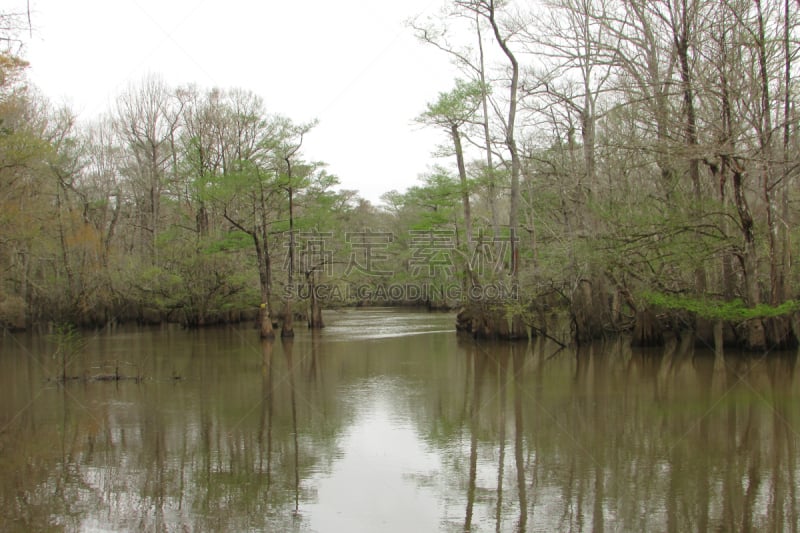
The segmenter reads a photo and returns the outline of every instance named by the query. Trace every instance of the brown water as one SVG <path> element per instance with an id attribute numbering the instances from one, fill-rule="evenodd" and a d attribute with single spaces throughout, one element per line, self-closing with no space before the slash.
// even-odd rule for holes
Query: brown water
<path id="1" fill-rule="evenodd" d="M 88 335 L 86 347 L 69 364 L 68 375 L 108 373 L 145 377 L 144 381 L 72 381 L 63 386 L 51 380 L 61 372 L 53 341 L 41 336 L 0 337 L 0 531 L 307 531 L 330 532 L 544 531 L 790 531 L 798 530 L 798 371 L 795 356 L 725 359 L 680 345 L 653 351 L 633 351 L 623 343 L 598 344 L 575 351 L 538 341 L 530 345 L 478 344 L 456 337 L 452 315 L 377 309 L 327 313 L 327 328 L 316 335 L 301 330 L 292 342 L 261 343 L 249 328 L 184 331 L 173 327 Z"/>

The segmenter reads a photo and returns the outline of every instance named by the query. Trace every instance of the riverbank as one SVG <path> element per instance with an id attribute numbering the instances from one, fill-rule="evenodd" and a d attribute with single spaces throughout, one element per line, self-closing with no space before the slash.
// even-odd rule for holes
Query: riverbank
<path id="1" fill-rule="evenodd" d="M 516 302 L 474 300 L 463 304 L 455 300 L 439 299 L 435 301 L 403 298 L 392 299 L 391 294 L 372 294 L 370 298 L 319 302 L 325 309 L 391 307 L 457 312 L 454 326 L 460 332 L 478 339 L 524 341 L 541 336 L 563 344 L 584 344 L 600 339 L 627 337 L 633 346 L 662 346 L 671 338 L 691 337 L 697 346 L 718 346 L 753 351 L 795 349 L 800 345 L 800 316 L 792 302 L 779 308 L 763 307 L 751 311 L 736 302 L 699 304 L 694 300 L 653 298 L 636 308 L 619 295 L 607 294 L 596 297 L 584 287 L 573 293 L 569 299 L 557 290 L 523 306 Z M 159 308 L 130 302 L 117 308 L 92 309 L 75 317 L 63 312 L 54 317 L 40 316 L 32 320 L 24 315 L 24 305 L 0 307 L 0 325 L 4 331 L 46 330 L 56 324 L 67 323 L 82 329 L 99 329 L 131 324 L 146 326 L 165 324 L 175 324 L 191 329 L 230 324 L 257 323 L 260 309 L 256 306 L 239 309 L 217 309 Z M 295 303 L 293 313 L 295 323 L 307 322 L 310 312 L 309 299 L 300 298 Z M 283 322 L 284 303 L 276 300 L 272 305 L 272 322 L 277 329 Z"/>

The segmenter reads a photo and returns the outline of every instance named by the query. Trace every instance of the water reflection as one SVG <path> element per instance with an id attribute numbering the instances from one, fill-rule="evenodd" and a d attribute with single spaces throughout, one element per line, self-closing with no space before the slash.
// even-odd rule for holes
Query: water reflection
<path id="1" fill-rule="evenodd" d="M 689 343 L 674 343 L 663 349 L 631 350 L 623 341 L 563 350 L 541 340 L 530 345 L 478 343 L 456 337 L 450 315 L 390 310 L 368 310 L 326 315 L 327 330 L 261 343 L 249 329 L 225 329 L 188 332 L 169 328 L 94 336 L 79 364 L 90 366 L 108 358 L 136 362 L 148 378 L 142 383 L 72 383 L 62 387 L 46 380 L 57 370 L 41 337 L 5 337 L 0 346 L 0 523 L 1 531 L 91 530 L 288 531 L 797 531 L 797 438 L 799 426 L 796 357 L 788 355 L 763 359 L 697 350 Z"/>

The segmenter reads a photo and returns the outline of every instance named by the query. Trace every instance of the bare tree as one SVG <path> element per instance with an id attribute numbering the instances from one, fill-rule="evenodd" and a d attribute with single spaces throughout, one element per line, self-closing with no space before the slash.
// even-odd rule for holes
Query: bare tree
<path id="1" fill-rule="evenodd" d="M 512 285 L 519 287 L 519 268 L 520 264 L 519 241 L 519 219 L 521 156 L 516 139 L 517 115 L 519 101 L 520 65 L 516 52 L 512 48 L 511 40 L 518 31 L 518 23 L 508 14 L 503 18 L 502 3 L 497 3 L 493 0 L 456 0 L 455 4 L 482 17 L 489 23 L 496 42 L 508 62 L 508 78 L 506 109 L 507 113 L 503 124 L 504 144 L 510 156 L 509 230 L 511 255 L 510 266 Z M 512 315 L 510 330 L 498 332 L 501 336 L 512 338 L 527 337 L 522 316 L 515 311 Z"/>
<path id="2" fill-rule="evenodd" d="M 118 132 L 125 145 L 129 161 L 127 165 L 127 176 L 135 186 L 135 190 L 142 214 L 140 225 L 144 245 L 153 264 L 158 262 L 157 244 L 159 229 L 160 209 L 162 196 L 168 189 L 168 181 L 174 160 L 174 141 L 180 118 L 180 109 L 175 106 L 176 100 L 162 79 L 155 76 L 147 76 L 139 87 L 132 86 L 118 98 L 115 120 Z"/>

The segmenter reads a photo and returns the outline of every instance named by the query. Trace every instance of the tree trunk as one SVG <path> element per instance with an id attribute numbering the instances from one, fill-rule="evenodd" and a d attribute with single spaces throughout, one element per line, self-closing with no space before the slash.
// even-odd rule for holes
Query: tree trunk
<path id="1" fill-rule="evenodd" d="M 633 338 L 630 343 L 635 346 L 662 346 L 664 343 L 664 329 L 653 311 L 646 309 L 636 312 L 636 322 L 633 328 Z"/>
<path id="2" fill-rule="evenodd" d="M 519 64 L 516 57 L 509 47 L 507 41 L 502 36 L 496 19 L 495 4 L 494 0 L 488 0 L 488 18 L 493 30 L 496 39 L 511 66 L 511 81 L 509 89 L 509 97 L 507 121 L 505 129 L 505 143 L 511 157 L 511 178 L 509 216 L 509 227 L 511 251 L 511 273 L 513 289 L 517 290 L 519 286 L 519 223 L 518 219 L 519 211 L 521 162 L 518 148 L 515 138 L 515 129 L 518 98 L 519 70 Z M 527 337 L 527 333 L 521 316 L 516 311 L 512 317 L 511 330 L 508 337 L 513 339 Z"/>
<path id="3" fill-rule="evenodd" d="M 722 286 L 723 298 L 727 301 L 734 299 L 736 292 L 736 284 L 734 270 L 734 258 L 730 249 L 727 248 L 722 251 L 721 261 L 722 265 Z M 712 177 L 718 188 L 718 199 L 721 206 L 725 207 L 728 202 L 726 191 L 728 170 L 726 161 L 724 158 L 720 164 L 713 163 L 709 164 Z M 723 234 L 728 237 L 730 231 L 730 221 L 728 217 L 724 217 L 721 223 Z"/>
<path id="4" fill-rule="evenodd" d="M 293 326 L 293 310 L 292 306 L 294 287 L 293 288 L 294 274 L 294 254 L 295 244 L 294 235 L 293 202 L 293 189 L 290 182 L 288 189 L 289 211 L 289 235 L 290 239 L 289 248 L 288 289 L 286 292 L 286 298 L 285 309 L 281 333 L 281 337 L 294 337 Z M 289 158 L 286 158 L 288 169 L 288 179 L 292 180 L 291 169 L 291 164 Z"/>
<path id="5" fill-rule="evenodd" d="M 757 50 L 758 56 L 761 99 L 760 120 L 758 125 L 760 146 L 762 159 L 762 185 L 767 217 L 769 266 L 770 270 L 770 304 L 777 305 L 783 300 L 783 290 L 779 283 L 778 262 L 778 248 L 777 209 L 774 194 L 776 184 L 772 182 L 772 131 L 771 102 L 766 48 L 767 46 L 761 0 L 754 0 L 757 9 L 758 27 Z"/>
<path id="6" fill-rule="evenodd" d="M 784 72 L 784 108 L 783 118 L 784 122 L 783 153 L 783 168 L 781 188 L 781 208 L 782 222 L 779 226 L 779 244 L 781 248 L 781 269 L 779 273 L 778 284 L 781 301 L 786 297 L 786 276 L 791 270 L 791 243 L 788 228 L 790 212 L 790 204 L 789 199 L 791 175 L 790 155 L 791 137 L 791 103 L 792 67 L 791 60 L 793 52 L 791 48 L 790 31 L 790 0 L 784 0 L 784 32 L 783 41 L 785 59 Z"/>
<path id="7" fill-rule="evenodd" d="M 740 259 L 744 280 L 744 293 L 747 306 L 754 307 L 761 303 L 760 292 L 758 284 L 758 259 L 753 227 L 754 223 L 745 192 L 744 187 L 745 170 L 740 161 L 730 155 L 735 153 L 735 145 L 733 137 L 733 120 L 727 71 L 728 65 L 728 51 L 726 41 L 726 31 L 724 27 L 720 33 L 721 61 L 721 93 L 720 91 L 722 117 L 721 168 L 732 170 L 733 201 L 738 214 L 743 243 Z M 766 339 L 763 325 L 760 319 L 755 319 L 745 322 L 743 340 L 746 348 L 760 350 L 766 348 Z"/>
<path id="8" fill-rule="evenodd" d="M 268 242 L 265 240 L 262 242 L 257 233 L 253 232 L 252 235 L 254 239 L 257 254 L 261 294 L 262 302 L 260 306 L 260 313 L 259 317 L 261 338 L 274 338 L 274 333 L 272 324 L 270 303 L 271 293 L 271 273 L 269 253 L 267 248 Z M 266 239 L 265 229 L 263 238 Z"/>
<path id="9" fill-rule="evenodd" d="M 471 257 L 471 252 L 474 246 L 473 238 L 470 197 L 462 145 L 460 133 L 456 124 L 451 125 L 451 135 L 453 140 L 461 189 L 461 196 L 464 215 L 464 220 L 466 236 L 467 252 L 467 257 Z"/>
<path id="10" fill-rule="evenodd" d="M 480 23 L 476 12 L 476 27 L 479 55 L 479 74 L 481 86 L 481 105 L 483 113 L 483 119 L 482 124 L 484 136 L 486 156 L 487 201 L 490 212 L 490 219 L 494 237 L 497 238 L 500 236 L 500 230 L 499 215 L 497 205 L 497 187 L 494 169 L 489 118 L 489 113 L 488 94 L 485 69 L 485 60 Z"/>
<path id="11" fill-rule="evenodd" d="M 321 306 L 316 294 L 316 287 L 315 272 L 313 270 L 307 273 L 307 283 L 309 290 L 309 297 L 310 307 L 308 321 L 309 328 L 313 329 L 320 329 L 324 327 L 324 325 Z"/>
<path id="12" fill-rule="evenodd" d="M 680 28 L 673 27 L 674 35 L 674 44 L 678 57 L 686 119 L 684 132 L 689 158 L 689 174 L 694 197 L 691 210 L 692 218 L 699 218 L 702 208 L 702 194 L 698 154 L 698 142 L 696 113 L 690 67 L 689 48 L 689 15 L 686 0 L 683 0 L 681 13 Z M 702 264 L 698 264 L 695 269 L 695 292 L 701 296 L 706 290 L 706 273 Z"/>
<path id="13" fill-rule="evenodd" d="M 745 281 L 745 293 L 748 306 L 754 307 L 761 303 L 760 291 L 758 284 L 758 261 L 753 229 L 753 221 L 743 189 L 743 171 L 737 166 L 733 172 L 734 195 L 743 235 L 744 243 L 742 254 L 742 263 Z M 758 319 L 751 319 L 745 323 L 745 334 L 744 341 L 747 348 L 753 350 L 764 350 L 767 346 L 765 333 L 762 321 Z"/>
<path id="14" fill-rule="evenodd" d="M 294 337 L 293 325 L 293 321 L 294 317 L 293 312 L 293 306 L 292 304 L 293 300 L 291 296 L 287 296 L 284 311 L 283 321 L 281 331 L 281 337 Z"/>

